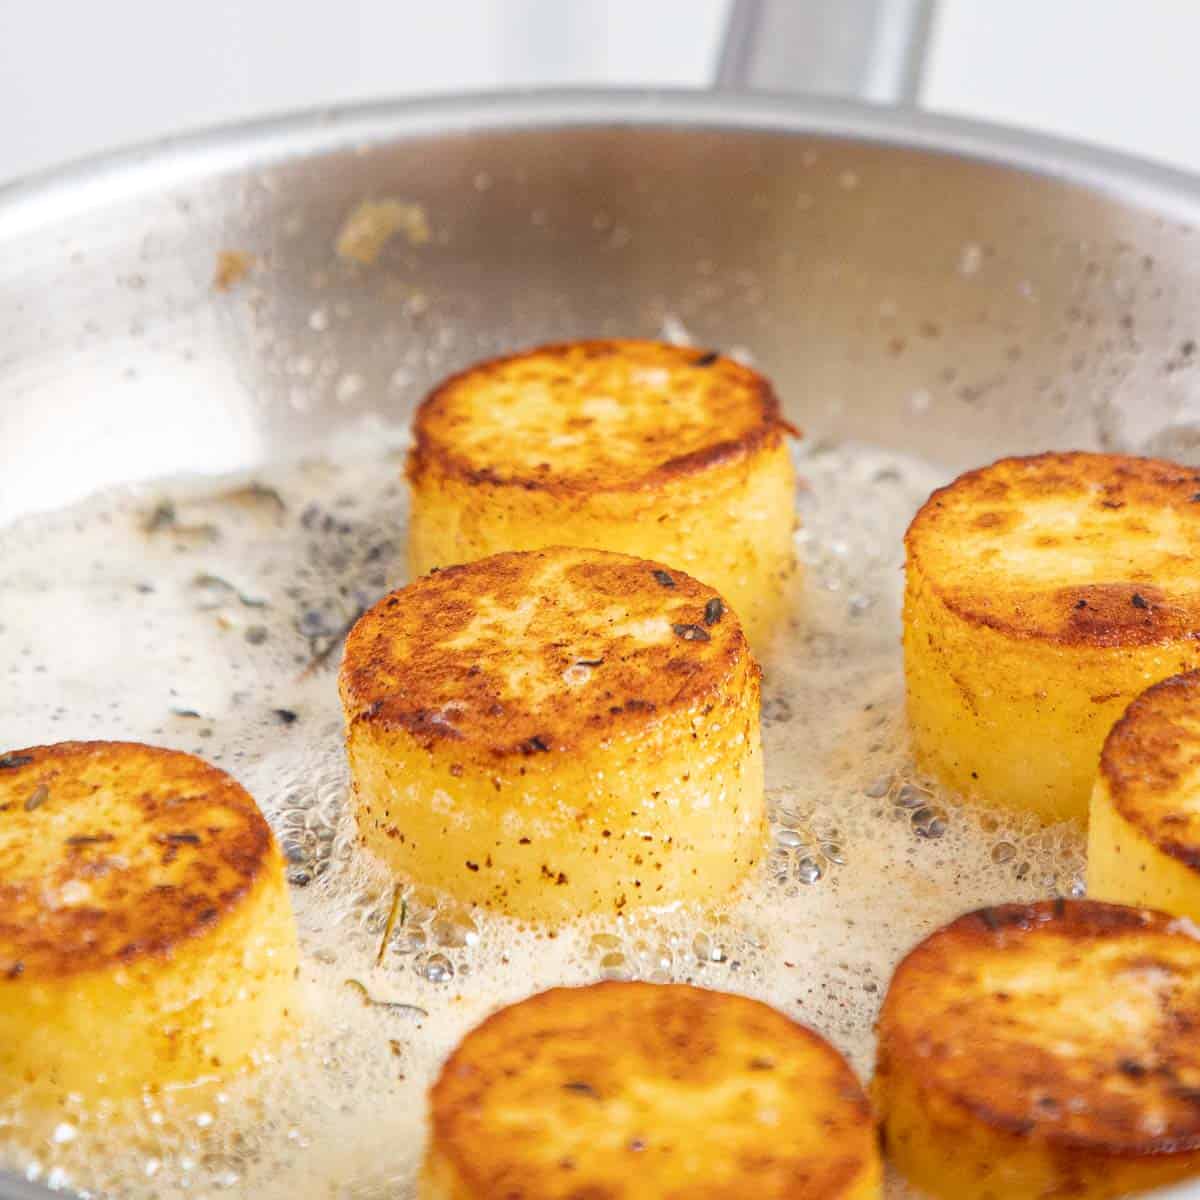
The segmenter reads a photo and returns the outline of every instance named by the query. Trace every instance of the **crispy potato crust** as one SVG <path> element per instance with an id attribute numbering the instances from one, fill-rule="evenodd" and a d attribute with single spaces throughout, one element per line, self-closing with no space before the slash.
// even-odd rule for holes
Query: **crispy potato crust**
<path id="1" fill-rule="evenodd" d="M 937 1196 L 972 1196 L 997 1200 L 1033 1196 L 1109 1197 L 1182 1177 L 1200 1168 L 1200 1045 L 1192 1032 L 1200 1025 L 1200 945 L 1194 927 L 1151 911 L 1093 902 L 1062 900 L 998 906 L 963 916 L 929 937 L 910 953 L 896 970 L 881 1013 L 875 1091 L 889 1153 L 913 1182 Z"/>
<path id="2" fill-rule="evenodd" d="M 275 851 L 270 830 L 252 798 L 229 775 L 188 754 L 129 743 L 69 742 L 9 752 L 0 758 L 0 977 L 47 978 L 121 965 L 146 956 L 163 956 L 180 942 L 205 933 L 229 915 L 272 862 Z"/>
<path id="3" fill-rule="evenodd" d="M 522 757 L 580 747 L 647 724 L 718 696 L 749 652 L 738 621 L 713 589 L 657 563 L 597 551 L 551 548 L 543 551 L 503 554 L 433 573 L 384 598 L 361 618 L 347 639 L 340 684 L 349 722 L 406 731 L 423 745 L 460 742 L 463 750 Z"/>
<path id="4" fill-rule="evenodd" d="M 878 1154 L 869 1102 L 847 1064 L 828 1043 L 771 1008 L 746 998 L 680 985 L 606 983 L 546 992 L 496 1013 L 465 1038 L 449 1059 L 431 1093 L 432 1135 L 422 1187 L 423 1200 L 511 1196 L 542 1200 L 741 1196 L 750 1182 L 755 1197 L 815 1200 L 880 1196 Z"/>
<path id="5" fill-rule="evenodd" d="M 948 609 L 961 619 L 1014 637 L 1039 639 L 1067 646 L 1122 647 L 1163 643 L 1200 635 L 1200 580 L 1193 567 L 1200 555 L 1200 472 L 1163 460 L 1088 453 L 1048 453 L 1030 457 L 1009 458 L 963 475 L 932 495 L 916 516 L 905 538 L 908 557 Z"/>
<path id="6" fill-rule="evenodd" d="M 409 476 L 416 482 L 431 465 L 473 483 L 504 484 L 554 492 L 627 490 L 661 486 L 666 480 L 695 473 L 781 442 L 790 429 L 766 378 L 733 360 L 692 348 L 635 340 L 594 340 L 549 345 L 477 364 L 441 383 L 418 408 L 414 427 L 416 442 L 409 461 Z"/>

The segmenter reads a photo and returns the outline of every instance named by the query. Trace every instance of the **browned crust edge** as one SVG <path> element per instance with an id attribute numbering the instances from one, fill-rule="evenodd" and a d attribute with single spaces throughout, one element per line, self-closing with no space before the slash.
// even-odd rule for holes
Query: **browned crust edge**
<path id="1" fill-rule="evenodd" d="M 743 695 L 726 695 L 727 686 L 744 666 L 749 688 L 761 689 L 762 668 L 754 657 L 738 617 L 726 604 L 723 618 L 737 625 L 724 654 L 714 665 L 705 686 L 666 705 L 631 699 L 608 709 L 601 724 L 593 718 L 571 738 L 549 730 L 535 739 L 520 739 L 510 744 L 483 746 L 468 740 L 455 728 L 433 719 L 430 709 L 410 709 L 398 701 L 364 699 L 379 664 L 376 657 L 359 653 L 358 640 L 380 626 L 388 610 L 401 604 L 405 591 L 419 586 L 426 575 L 382 597 L 359 618 L 348 637 L 337 681 L 346 720 L 346 738 L 360 728 L 406 733 L 427 752 L 437 746 L 458 745 L 466 755 L 473 749 L 493 762 L 515 758 L 524 760 L 525 769 L 551 768 L 556 754 L 574 752 L 632 731 L 644 731 L 681 714 L 701 708 L 705 713 L 721 702 L 742 703 Z M 677 585 L 695 589 L 697 609 L 702 608 L 701 600 L 720 599 L 719 593 L 680 570 L 655 562 L 605 551 L 594 551 L 605 558 L 623 558 L 652 572 L 658 570 L 671 574 Z M 493 562 L 546 554 L 562 548 L 553 546 L 533 551 L 507 551 L 467 563 L 433 570 L 440 582 L 478 574 Z"/>
<path id="2" fill-rule="evenodd" d="M 931 941 L 949 936 L 994 944 L 998 934 L 1014 929 L 1024 932 L 1053 923 L 1059 932 L 1082 941 L 1097 935 L 1154 931 L 1169 932 L 1176 919 L 1160 911 L 1093 900 L 1060 898 L 1026 903 L 1008 903 L 984 907 L 960 916 L 919 942 L 904 956 L 893 973 L 891 988 L 900 982 Z M 1200 1122 L 1193 1136 L 1178 1138 L 1150 1137 L 1115 1148 L 1110 1142 L 1059 1131 L 1040 1129 L 1037 1137 L 1042 1144 L 1116 1161 L 1131 1161 L 1200 1151 Z M 1026 1138 L 1031 1132 L 1030 1122 L 1002 1113 L 955 1088 L 936 1087 L 936 1095 L 979 1122 L 1015 1138 Z M 904 1037 L 889 1023 L 891 989 L 878 1019 L 877 1078 L 889 1071 L 885 1064 L 895 1043 L 903 1045 L 906 1060 L 914 1057 Z"/>
<path id="3" fill-rule="evenodd" d="M 1062 601 L 1069 614 L 1067 629 L 1059 634 L 1034 631 L 994 615 L 978 612 L 952 600 L 925 567 L 917 546 L 917 537 L 947 496 L 965 482 L 977 482 L 987 473 L 1006 464 L 1048 463 L 1081 457 L 1106 460 L 1114 465 L 1133 461 L 1170 477 L 1166 482 L 1189 484 L 1200 489 L 1200 472 L 1169 460 L 1083 451 L 1054 451 L 1025 456 L 1008 456 L 957 476 L 953 481 L 933 491 L 911 520 L 904 538 L 908 567 L 919 572 L 920 578 L 947 611 L 968 625 L 991 630 L 1009 638 L 1065 647 L 1109 648 L 1155 646 L 1200 639 L 1200 628 L 1181 631 L 1164 627 L 1173 611 L 1152 586 L 1087 585 L 1062 590 Z M 1136 606 L 1143 615 L 1137 623 L 1129 623 L 1129 610 L 1135 606 L 1135 593 L 1146 607 Z"/>
<path id="4" fill-rule="evenodd" d="M 576 482 L 522 475 L 508 475 L 497 469 L 473 467 L 429 435 L 424 425 L 427 415 L 445 395 L 473 375 L 528 358 L 563 354 L 573 351 L 611 353 L 627 346 L 656 345 L 692 355 L 693 365 L 715 353 L 694 347 L 676 347 L 646 339 L 586 339 L 575 342 L 552 342 L 473 363 L 443 380 L 419 404 L 413 418 L 414 443 L 406 459 L 406 477 L 415 486 L 431 470 L 473 486 L 517 489 L 559 496 L 631 493 L 658 489 L 673 481 L 702 473 L 706 470 L 748 459 L 760 451 L 776 447 L 785 435 L 799 438 L 802 432 L 783 416 L 780 402 L 770 382 L 756 370 L 719 355 L 716 362 L 744 373 L 756 391 L 760 409 L 760 424 L 739 438 L 723 440 L 696 452 L 671 459 L 637 479 L 621 483 Z"/>

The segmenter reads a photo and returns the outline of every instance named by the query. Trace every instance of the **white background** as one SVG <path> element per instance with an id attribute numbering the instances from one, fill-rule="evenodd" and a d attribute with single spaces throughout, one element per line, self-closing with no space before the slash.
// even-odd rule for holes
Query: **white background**
<path id="1" fill-rule="evenodd" d="M 272 0 L 0 0 L 0 181 L 108 147 L 238 118 L 361 99 L 485 88 L 554 84 L 706 86 L 713 73 L 728 0 Z M 1200 4 L 1195 0 L 941 0 L 926 72 L 924 106 L 1057 132 L 1133 151 L 1200 172 Z"/>

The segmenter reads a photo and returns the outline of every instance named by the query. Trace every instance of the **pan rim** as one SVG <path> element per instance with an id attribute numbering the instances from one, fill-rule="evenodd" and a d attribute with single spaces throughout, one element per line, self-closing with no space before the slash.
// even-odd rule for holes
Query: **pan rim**
<path id="1" fill-rule="evenodd" d="M 1090 144 L 983 121 L 830 98 L 761 93 L 736 95 L 691 89 L 619 89 L 553 88 L 456 93 L 426 98 L 388 99 L 302 110 L 208 127 L 74 160 L 0 186 L 0 241 L 12 239 L 122 198 L 240 170 L 262 168 L 347 149 L 436 136 L 581 128 L 669 129 L 843 139 L 968 159 L 1067 182 L 1186 223 L 1200 222 L 1200 175 Z"/>

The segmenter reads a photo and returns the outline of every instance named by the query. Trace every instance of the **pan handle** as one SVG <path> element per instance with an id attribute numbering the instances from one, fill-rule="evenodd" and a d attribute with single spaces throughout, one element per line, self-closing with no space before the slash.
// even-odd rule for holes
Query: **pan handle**
<path id="1" fill-rule="evenodd" d="M 763 91 L 830 95 L 898 106 L 917 106 L 936 0 L 732 0 L 714 87 L 723 92 Z"/>

